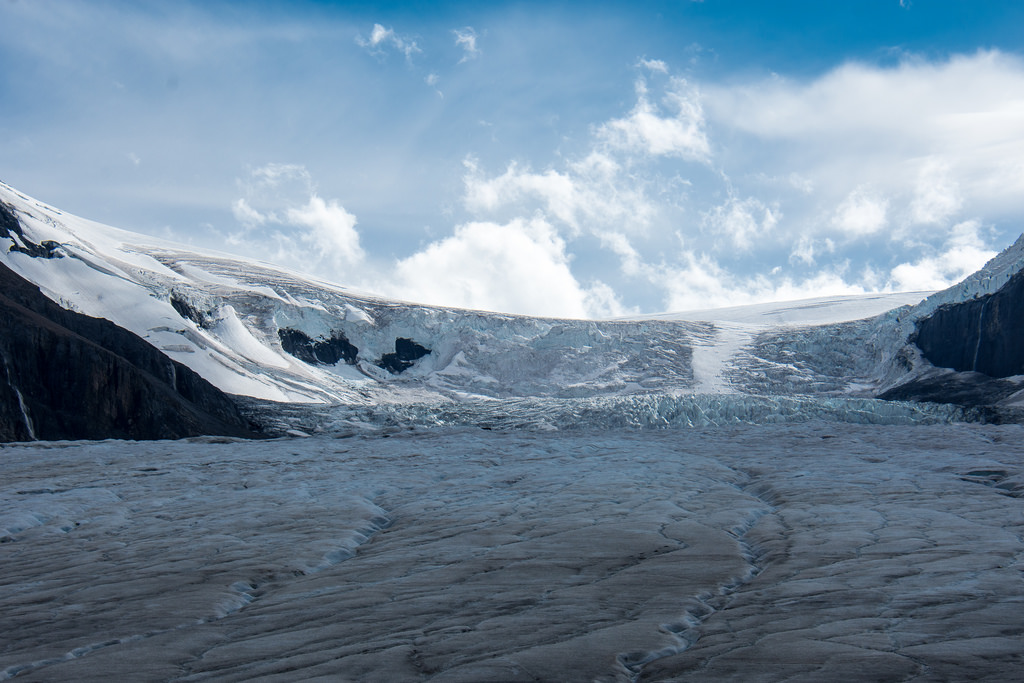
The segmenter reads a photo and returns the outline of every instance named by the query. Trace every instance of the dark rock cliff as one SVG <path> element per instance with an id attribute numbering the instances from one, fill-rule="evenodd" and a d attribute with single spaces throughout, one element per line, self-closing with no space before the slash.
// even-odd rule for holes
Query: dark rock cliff
<path id="1" fill-rule="evenodd" d="M 14 210 L 0 201 L 0 237 L 9 238 L 13 242 L 8 251 L 23 253 L 33 257 L 42 258 L 53 258 L 59 255 L 58 250 L 61 244 L 45 239 L 40 245 L 31 241 L 24 235 Z"/>
<path id="2" fill-rule="evenodd" d="M 376 365 L 394 374 L 399 374 L 413 365 L 414 361 L 418 360 L 432 351 L 408 338 L 397 338 L 395 342 L 395 352 L 383 355 Z"/>
<path id="3" fill-rule="evenodd" d="M 201 435 L 258 436 L 229 397 L 188 368 L 168 358 L 144 340 L 104 319 L 93 318 L 63 309 L 45 297 L 40 290 L 0 262 L 0 441 L 43 439 L 170 439 Z"/>
<path id="4" fill-rule="evenodd" d="M 1000 378 L 1024 374 L 1024 272 L 1019 272 L 995 293 L 960 303 L 940 307 L 931 315 L 918 323 L 915 342 L 924 356 L 935 366 L 982 373 L 991 377 Z"/>
<path id="5" fill-rule="evenodd" d="M 357 362 L 358 348 L 351 344 L 344 334 L 335 330 L 329 339 L 314 340 L 300 330 L 289 328 L 278 329 L 278 334 L 284 350 L 298 359 L 311 364 L 334 365 L 342 359 L 351 366 Z"/>

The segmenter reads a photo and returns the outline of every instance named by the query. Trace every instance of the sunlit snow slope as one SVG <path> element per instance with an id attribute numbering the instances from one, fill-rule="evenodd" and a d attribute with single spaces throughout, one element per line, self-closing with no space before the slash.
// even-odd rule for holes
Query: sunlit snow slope
<path id="1" fill-rule="evenodd" d="M 703 394 L 817 395 L 871 397 L 900 383 L 915 366 L 899 358 L 917 319 L 943 301 L 963 299 L 998 286 L 1020 268 L 1021 258 L 1006 257 L 986 274 L 928 300 L 913 310 L 898 307 L 920 303 L 928 292 L 837 297 L 607 321 L 556 320 L 417 305 L 384 300 L 263 263 L 194 248 L 109 227 L 61 212 L 0 183 L 0 199 L 18 220 L 21 233 L 0 237 L 0 246 L 8 265 L 65 307 L 109 320 L 129 329 L 229 393 L 282 402 L 368 404 L 477 398 L 571 398 L 644 394 L 678 395 Z"/>

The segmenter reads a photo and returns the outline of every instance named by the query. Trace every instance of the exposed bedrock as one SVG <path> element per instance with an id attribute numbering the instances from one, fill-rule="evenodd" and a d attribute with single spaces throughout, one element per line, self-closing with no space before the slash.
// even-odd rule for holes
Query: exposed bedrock
<path id="1" fill-rule="evenodd" d="M 161 439 L 203 435 L 256 436 L 247 421 L 241 416 L 233 400 L 188 368 L 171 360 L 141 338 L 103 319 L 93 318 L 63 309 L 48 299 L 36 287 L 0 263 L 0 313 L 5 323 L 0 329 L 0 441 L 88 439 Z"/>
<path id="2" fill-rule="evenodd" d="M 180 316 L 185 319 L 190 320 L 201 327 L 209 327 L 213 321 L 214 315 L 212 311 L 202 310 L 190 302 L 186 296 L 178 292 L 172 291 L 169 298 L 170 304 Z"/>
<path id="3" fill-rule="evenodd" d="M 412 366 L 415 361 L 429 354 L 431 350 L 410 339 L 400 337 L 395 340 L 395 352 L 383 355 L 376 365 L 394 374 L 398 374 Z"/>
<path id="4" fill-rule="evenodd" d="M 1024 374 L 1024 272 L 1019 272 L 995 293 L 960 303 L 946 305 L 939 308 L 931 315 L 918 323 L 915 343 L 932 364 L 961 371 L 974 371 L 998 378 Z"/>
<path id="5" fill-rule="evenodd" d="M 284 351 L 307 363 L 314 364 L 334 365 L 343 360 L 350 365 L 356 364 L 358 348 L 349 342 L 345 335 L 337 331 L 332 331 L 330 338 L 317 340 L 312 339 L 302 331 L 290 328 L 282 328 L 277 331 Z"/>
<path id="6" fill-rule="evenodd" d="M 7 251 L 18 252 L 37 258 L 52 258 L 61 256 L 57 251 L 61 244 L 50 240 L 44 240 L 38 245 L 25 237 L 19 221 L 13 210 L 6 204 L 0 201 L 0 237 L 9 238 L 14 242 Z"/>

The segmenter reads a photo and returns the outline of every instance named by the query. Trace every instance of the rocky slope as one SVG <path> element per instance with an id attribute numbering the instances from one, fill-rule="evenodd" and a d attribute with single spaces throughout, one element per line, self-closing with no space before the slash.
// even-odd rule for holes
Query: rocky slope
<path id="1" fill-rule="evenodd" d="M 83 439 L 163 439 L 209 434 L 255 437 L 252 428 L 239 413 L 232 400 L 189 369 L 174 362 L 135 335 L 108 321 L 64 310 L 42 295 L 39 289 L 0 263 L 0 315 L 5 323 L 0 328 L 0 441 Z"/>

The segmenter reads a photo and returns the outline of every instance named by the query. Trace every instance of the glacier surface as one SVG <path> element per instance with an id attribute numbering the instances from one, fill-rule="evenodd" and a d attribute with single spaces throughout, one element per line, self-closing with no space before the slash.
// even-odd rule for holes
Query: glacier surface
<path id="1" fill-rule="evenodd" d="M 284 403 L 370 405 L 492 398 L 578 398 L 639 395 L 819 393 L 869 398 L 885 379 L 875 371 L 881 358 L 887 368 L 905 329 L 871 319 L 892 309 L 922 301 L 927 292 L 823 298 L 797 302 L 604 321 L 542 319 L 388 301 L 257 262 L 199 250 L 105 226 L 70 215 L 0 184 L 0 198 L 16 213 L 27 241 L 59 245 L 52 259 L 4 249 L 9 267 L 39 286 L 51 298 L 69 308 L 108 320 L 133 331 L 230 394 Z M 341 338 L 356 349 L 351 361 L 326 364 L 302 360 L 284 349 L 281 336 L 302 335 L 315 344 Z M 397 375 L 383 361 L 403 339 L 431 350 Z M 757 350 L 776 332 L 799 338 L 788 350 L 799 355 L 782 363 Z M 850 336 L 840 326 L 856 320 L 863 334 Z M 803 372 L 811 379 L 795 385 L 786 378 Z M 875 346 L 861 344 L 864 333 L 879 339 Z M 784 372 L 781 382 L 772 373 L 779 367 Z M 832 350 L 828 359 L 820 356 L 825 346 Z M 772 365 L 763 373 L 758 364 Z"/>
<path id="2" fill-rule="evenodd" d="M 275 267 L 126 232 L 71 216 L 0 183 L 0 199 L 16 213 L 24 234 L 0 240 L 6 262 L 56 302 L 129 329 L 233 395 L 272 433 L 293 435 L 259 442 L 215 438 L 146 442 L 0 444 L 0 679 L 45 680 L 659 681 L 1017 680 L 1024 661 L 1024 426 L 987 424 L 986 409 L 874 398 L 910 378 L 939 375 L 908 343 L 917 321 L 940 306 L 994 292 L 1024 265 L 1022 240 L 962 284 L 945 292 L 865 295 L 601 321 L 541 319 L 389 301 Z M 401 364 L 384 361 L 402 345 L 430 352 Z M 329 353 L 288 352 L 290 345 L 335 349 Z"/>
<path id="3" fill-rule="evenodd" d="M 309 679 L 375 681 L 1015 680 L 1024 664 L 1024 539 L 1024 427 L 1017 425 L 855 425 L 816 421 L 799 424 L 656 430 L 501 431 L 472 428 L 399 429 L 376 434 L 249 442 L 209 438 L 170 442 L 0 445 L 0 677 L 22 680 L 284 681 Z"/>

